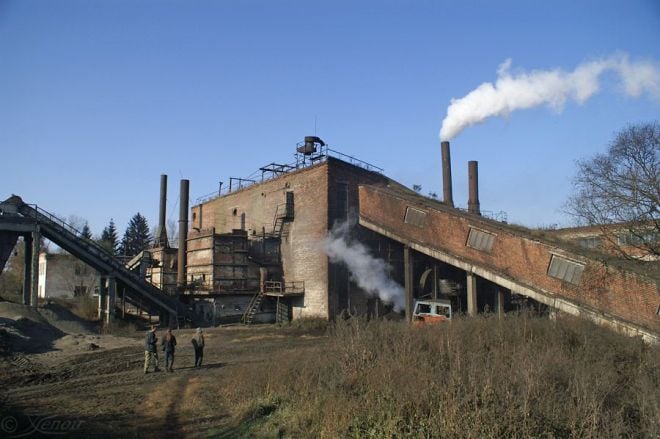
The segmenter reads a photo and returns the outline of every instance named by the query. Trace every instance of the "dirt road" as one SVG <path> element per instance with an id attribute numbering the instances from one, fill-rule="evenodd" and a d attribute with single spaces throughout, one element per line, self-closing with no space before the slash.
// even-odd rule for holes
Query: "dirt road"
<path id="1" fill-rule="evenodd" d="M 67 335 L 55 341 L 53 349 L 35 353 L 14 353 L 0 358 L 0 386 L 1 390 L 0 437 L 22 437 L 26 434 L 41 434 L 45 437 L 64 432 L 69 436 L 88 437 L 234 437 L 238 435 L 232 420 L 232 412 L 222 394 L 231 389 L 233 372 L 247 364 L 263 364 L 264 368 L 270 367 L 271 354 L 317 344 L 315 338 L 291 336 L 284 330 L 271 326 L 244 327 L 236 325 L 205 330 L 206 344 L 203 368 L 193 368 L 192 329 L 174 331 L 178 342 L 173 372 L 143 373 L 144 350 L 141 333 L 131 337 Z M 100 348 L 88 352 L 90 340 Z M 162 371 L 164 358 L 159 352 Z"/>

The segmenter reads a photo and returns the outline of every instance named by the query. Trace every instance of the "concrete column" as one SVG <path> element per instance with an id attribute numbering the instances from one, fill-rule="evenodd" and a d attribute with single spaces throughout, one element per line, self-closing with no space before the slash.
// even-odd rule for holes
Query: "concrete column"
<path id="1" fill-rule="evenodd" d="M 106 313 L 105 318 L 106 323 L 109 323 L 114 317 L 115 313 L 116 291 L 116 279 L 113 277 L 108 277 L 107 282 L 108 287 L 107 292 L 106 306 L 105 313 Z"/>
<path id="2" fill-rule="evenodd" d="M 496 310 L 497 308 L 498 319 L 502 319 L 504 314 L 504 291 L 502 288 L 498 288 L 496 294 L 497 294 L 496 299 Z"/>
<path id="3" fill-rule="evenodd" d="M 126 295 L 125 287 L 122 291 L 121 300 L 121 313 L 122 319 L 125 319 L 126 313 L 126 306 L 125 293 Z"/>
<path id="4" fill-rule="evenodd" d="M 98 317 L 99 315 L 99 320 L 104 321 L 105 317 L 106 309 L 106 293 L 105 278 L 100 273 L 98 278 L 99 282 L 99 310 Z"/>
<path id="5" fill-rule="evenodd" d="M 30 305 L 36 308 L 38 305 L 38 289 L 39 267 L 40 239 L 41 241 L 40 230 L 38 224 L 33 233 L 32 247 L 31 262 L 32 270 L 31 274 L 32 278 L 31 285 L 31 292 Z"/>
<path id="6" fill-rule="evenodd" d="M 467 295 L 468 315 L 472 317 L 477 316 L 477 280 L 476 276 L 472 273 L 468 272 L 466 280 L 467 282 Z"/>
<path id="7" fill-rule="evenodd" d="M 405 316 L 407 321 L 412 321 L 413 305 L 413 263 L 414 261 L 412 251 L 413 251 L 410 247 L 406 246 L 404 248 L 404 271 L 405 293 Z"/>
<path id="8" fill-rule="evenodd" d="M 33 239 L 31 233 L 23 236 L 24 242 L 24 276 L 23 280 L 22 301 L 22 305 L 30 305 L 31 294 L 32 276 L 32 243 Z"/>

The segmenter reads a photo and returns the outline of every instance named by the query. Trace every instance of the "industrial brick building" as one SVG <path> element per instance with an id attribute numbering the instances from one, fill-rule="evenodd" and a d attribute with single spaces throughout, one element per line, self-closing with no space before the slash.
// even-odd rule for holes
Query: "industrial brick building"
<path id="1" fill-rule="evenodd" d="M 184 295 L 193 301 L 197 316 L 211 322 L 229 321 L 250 313 L 282 320 L 310 316 L 332 319 L 343 312 L 376 315 L 391 312 L 392 306 L 372 292 L 365 291 L 352 281 L 350 267 L 332 262 L 321 246 L 335 224 L 354 218 L 353 236 L 368 247 L 371 253 L 391 266 L 390 277 L 405 287 L 406 314 L 409 318 L 414 298 L 430 297 L 449 299 L 458 313 L 503 312 L 527 306 L 553 313 L 559 311 L 580 316 L 655 340 L 659 329 L 657 277 L 653 270 L 631 266 L 595 252 L 542 234 L 482 217 L 478 197 L 477 162 L 468 163 L 470 197 L 467 211 L 453 207 L 449 143 L 443 143 L 443 201 L 438 201 L 420 195 L 387 178 L 380 169 L 328 149 L 319 138 L 306 138 L 307 142 L 298 146 L 299 157 L 295 166 L 272 164 L 262 167 L 261 181 L 234 179 L 226 190 L 200 201 L 192 207 L 186 253 Z"/>
<path id="2" fill-rule="evenodd" d="M 343 265 L 331 263 L 321 247 L 333 225 L 358 216 L 358 187 L 362 184 L 381 186 L 399 186 L 371 165 L 327 149 L 316 137 L 310 145 L 308 137 L 308 153 L 301 152 L 296 166 L 272 164 L 261 168 L 263 180 L 245 186 L 228 188 L 226 192 L 192 206 L 186 256 L 186 280 L 188 294 L 203 300 L 196 305 L 207 318 L 226 319 L 245 311 L 256 292 L 263 288 L 267 293 L 259 306 L 264 313 L 277 313 L 278 320 L 310 316 L 333 318 L 341 311 L 349 309 L 349 300 L 355 305 L 369 300 L 350 283 L 348 270 Z"/>
<path id="3" fill-rule="evenodd" d="M 454 208 L 449 143 L 442 142 L 443 201 L 424 197 L 386 177 L 382 169 L 330 149 L 318 137 L 308 137 L 297 147 L 296 163 L 289 165 L 272 163 L 262 167 L 259 181 L 231 177 L 228 186 L 188 207 L 188 179 L 181 182 L 178 249 L 169 248 L 165 231 L 166 176 L 161 177 L 161 200 L 158 238 L 154 248 L 144 251 L 126 265 L 109 257 L 104 250 L 62 226 L 51 214 L 29 206 L 15 195 L 0 204 L 0 259 L 3 263 L 19 236 L 27 240 L 24 303 L 36 303 L 36 258 L 41 233 L 94 268 L 99 274 L 100 313 L 108 318 L 116 312 L 115 295 L 120 295 L 122 311 L 126 302 L 166 320 L 190 318 L 198 324 L 263 321 L 284 321 L 305 317 L 335 318 L 343 313 L 398 316 L 393 298 L 356 280 L 359 267 L 331 258 L 324 247 L 336 224 L 351 223 L 349 240 L 366 248 L 370 256 L 388 266 L 387 276 L 400 286 L 400 304 L 410 320 L 414 299 L 427 298 L 449 300 L 455 313 L 474 315 L 483 312 L 503 313 L 529 306 L 547 314 L 565 313 L 579 316 L 656 343 L 660 332 L 659 262 L 626 262 L 578 240 L 589 236 L 575 230 L 567 234 L 531 230 L 484 217 L 479 208 L 477 162 L 468 162 L 468 210 Z"/>

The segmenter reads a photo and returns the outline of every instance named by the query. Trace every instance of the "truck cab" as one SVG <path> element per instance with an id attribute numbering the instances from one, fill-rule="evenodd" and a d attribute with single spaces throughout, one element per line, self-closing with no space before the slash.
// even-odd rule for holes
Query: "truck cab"
<path id="1" fill-rule="evenodd" d="M 428 300 L 419 300 L 415 302 L 413 314 L 413 324 L 416 326 L 420 326 L 439 323 L 452 320 L 452 309 L 450 300 L 438 299 L 430 299 Z"/>

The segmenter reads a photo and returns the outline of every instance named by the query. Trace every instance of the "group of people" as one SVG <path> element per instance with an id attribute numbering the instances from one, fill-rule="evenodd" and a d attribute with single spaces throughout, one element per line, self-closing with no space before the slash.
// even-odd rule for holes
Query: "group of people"
<path id="1" fill-rule="evenodd" d="M 153 365 L 153 371 L 156 372 L 160 371 L 158 364 L 158 337 L 156 333 L 157 325 L 152 325 L 150 330 L 147 334 L 145 341 L 145 351 L 144 374 L 149 373 L 149 367 Z M 174 372 L 173 368 L 175 348 L 177 344 L 176 338 L 170 329 L 167 330 L 161 342 L 161 346 L 165 356 L 165 370 L 168 372 Z M 202 365 L 204 347 L 205 343 L 204 339 L 204 335 L 200 327 L 192 337 L 192 342 L 195 358 L 195 363 L 194 367 L 201 367 Z"/>

